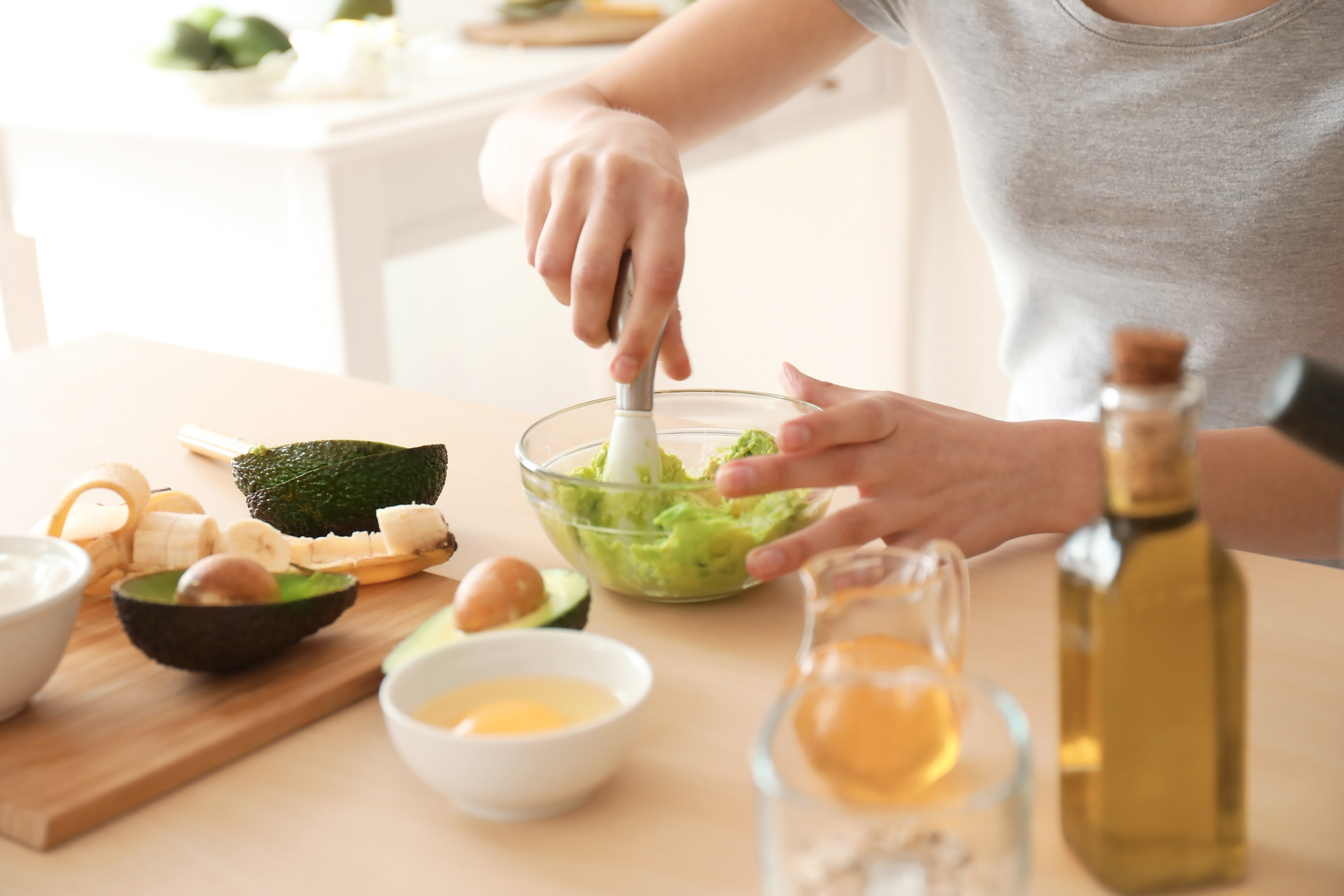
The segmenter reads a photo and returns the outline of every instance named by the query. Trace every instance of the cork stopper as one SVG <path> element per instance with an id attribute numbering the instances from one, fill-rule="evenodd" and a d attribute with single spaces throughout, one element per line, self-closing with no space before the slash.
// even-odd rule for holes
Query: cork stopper
<path id="1" fill-rule="evenodd" d="M 1117 330 L 1114 337 L 1114 369 L 1110 381 L 1119 385 L 1142 386 L 1170 385 L 1180 383 L 1187 340 L 1180 334 L 1164 330 L 1131 328 Z"/>

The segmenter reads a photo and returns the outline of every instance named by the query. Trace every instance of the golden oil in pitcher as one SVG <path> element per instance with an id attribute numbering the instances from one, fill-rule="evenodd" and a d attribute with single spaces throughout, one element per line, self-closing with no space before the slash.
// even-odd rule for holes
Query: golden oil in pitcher
<path id="1" fill-rule="evenodd" d="M 1071 535 L 1059 551 L 1061 813 L 1066 843 L 1102 884 L 1122 893 L 1144 893 L 1240 879 L 1245 868 L 1246 596 L 1241 573 L 1199 515 L 1195 438 L 1203 384 L 1183 371 L 1185 339 L 1170 333 L 1134 330 L 1117 332 L 1115 373 L 1101 391 L 1105 502 L 1104 516 Z"/>

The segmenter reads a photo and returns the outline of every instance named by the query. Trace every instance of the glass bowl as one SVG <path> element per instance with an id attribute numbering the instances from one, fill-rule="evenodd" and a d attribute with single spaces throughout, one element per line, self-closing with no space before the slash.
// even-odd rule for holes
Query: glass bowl
<path id="1" fill-rule="evenodd" d="M 745 557 L 755 547 L 798 530 L 825 515 L 833 491 L 828 488 L 786 490 L 749 498 L 723 499 L 710 475 L 704 481 L 695 478 L 717 465 L 713 457 L 734 445 L 745 431 L 762 430 L 774 437 L 785 421 L 820 409 L 808 402 L 763 392 L 680 390 L 656 393 L 653 414 L 661 450 L 680 459 L 690 480 L 620 485 L 592 479 L 591 465 L 610 436 L 615 409 L 614 398 L 586 402 L 543 417 L 525 432 L 516 446 L 524 490 L 550 540 L 575 568 L 610 590 L 655 601 L 682 602 L 711 600 L 731 595 L 758 583 L 746 572 Z"/>

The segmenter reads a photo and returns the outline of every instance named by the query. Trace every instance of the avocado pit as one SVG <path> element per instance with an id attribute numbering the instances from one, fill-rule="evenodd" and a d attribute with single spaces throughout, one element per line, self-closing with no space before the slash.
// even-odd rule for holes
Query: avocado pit
<path id="1" fill-rule="evenodd" d="M 464 632 L 473 633 L 507 624 L 532 613 L 546 601 L 546 589 L 540 570 L 525 561 L 511 557 L 495 557 L 481 562 L 470 569 L 460 582 L 454 598 L 457 625 Z"/>
<path id="2" fill-rule="evenodd" d="M 178 581 L 175 591 L 175 602 L 180 605 L 217 606 L 277 603 L 281 597 L 279 584 L 274 575 L 259 563 L 246 556 L 219 554 L 203 558 L 186 569 Z"/>

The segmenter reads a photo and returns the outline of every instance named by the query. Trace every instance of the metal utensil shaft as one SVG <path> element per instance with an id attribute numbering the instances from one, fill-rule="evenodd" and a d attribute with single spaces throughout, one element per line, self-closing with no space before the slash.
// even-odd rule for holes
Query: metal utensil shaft
<path id="1" fill-rule="evenodd" d="M 616 384 L 616 405 L 618 410 L 652 411 L 656 362 L 666 325 L 665 321 L 648 360 L 637 376 L 628 384 L 620 383 Z M 633 301 L 634 289 L 631 251 L 627 249 L 622 256 L 617 278 L 608 325 L 610 341 L 616 343 L 623 328 Z"/>

